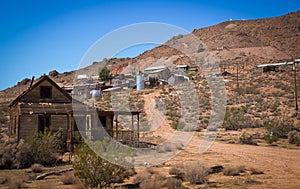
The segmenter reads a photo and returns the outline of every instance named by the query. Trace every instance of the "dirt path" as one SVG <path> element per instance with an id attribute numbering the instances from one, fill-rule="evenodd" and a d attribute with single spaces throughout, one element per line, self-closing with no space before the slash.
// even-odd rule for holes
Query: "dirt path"
<path id="1" fill-rule="evenodd" d="M 147 120 L 149 120 L 150 124 L 150 131 L 148 134 L 155 137 L 161 137 L 162 140 L 167 140 L 174 132 L 174 131 L 170 126 L 170 124 L 163 112 L 158 110 L 155 106 L 156 105 L 155 98 L 156 97 L 160 95 L 160 90 L 159 90 L 154 91 L 154 92 L 144 96 L 145 103 L 144 106 L 144 112 L 145 110 Z"/>

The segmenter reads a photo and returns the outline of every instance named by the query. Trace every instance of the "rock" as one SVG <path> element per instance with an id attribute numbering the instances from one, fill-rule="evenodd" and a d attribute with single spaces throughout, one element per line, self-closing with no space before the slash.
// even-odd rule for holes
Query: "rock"
<path id="1" fill-rule="evenodd" d="M 56 77 L 59 73 L 59 72 L 55 70 L 51 70 L 53 71 L 50 71 L 48 75 L 52 77 Z"/>
<path id="2" fill-rule="evenodd" d="M 31 79 L 27 78 L 24 79 L 16 84 L 19 86 L 20 85 L 25 85 L 31 82 Z"/>

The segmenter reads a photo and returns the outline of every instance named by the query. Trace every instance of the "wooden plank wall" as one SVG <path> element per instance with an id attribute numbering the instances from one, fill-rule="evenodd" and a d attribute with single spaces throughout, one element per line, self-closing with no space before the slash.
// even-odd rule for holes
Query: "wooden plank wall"
<path id="1" fill-rule="evenodd" d="M 51 118 L 50 131 L 55 132 L 59 130 L 60 129 L 62 129 L 64 132 L 65 133 L 67 132 L 68 124 L 68 116 L 66 115 L 51 115 Z"/>
<path id="2" fill-rule="evenodd" d="M 12 138 L 17 138 L 18 136 L 18 113 L 19 115 L 18 109 L 18 105 L 16 104 L 10 108 L 10 121 L 9 136 Z"/>
<path id="3" fill-rule="evenodd" d="M 19 139 L 24 139 L 28 136 L 33 135 L 36 131 L 37 133 L 38 125 L 38 115 L 34 114 L 32 115 L 24 115 L 20 116 L 20 122 Z"/>

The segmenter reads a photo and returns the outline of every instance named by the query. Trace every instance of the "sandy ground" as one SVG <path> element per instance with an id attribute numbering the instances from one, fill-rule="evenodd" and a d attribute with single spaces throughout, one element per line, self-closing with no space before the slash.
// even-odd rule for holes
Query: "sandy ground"
<path id="1" fill-rule="evenodd" d="M 240 184 L 245 183 L 249 179 L 257 181 L 259 184 L 247 186 L 247 188 L 299 188 L 300 184 L 300 148 L 289 149 L 273 146 L 255 146 L 251 145 L 229 144 L 217 141 L 205 152 L 201 154 L 194 153 L 196 152 L 200 143 L 200 137 L 195 136 L 190 143 L 178 156 L 166 163 L 167 166 L 172 166 L 186 162 L 198 160 L 202 161 L 210 166 L 221 165 L 225 167 L 240 166 L 245 166 L 248 170 L 252 168 L 265 172 L 264 174 L 258 175 L 247 175 L 235 177 L 231 177 L 218 175 L 212 175 L 210 180 L 215 182 L 220 183 L 219 187 L 224 188 L 234 188 L 234 182 L 240 178 Z"/>

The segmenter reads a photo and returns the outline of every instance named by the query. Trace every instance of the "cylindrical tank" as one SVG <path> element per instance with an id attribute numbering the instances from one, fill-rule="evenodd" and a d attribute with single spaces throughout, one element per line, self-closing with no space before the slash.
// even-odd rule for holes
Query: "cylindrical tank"
<path id="1" fill-rule="evenodd" d="M 136 79 L 137 90 L 143 90 L 144 88 L 144 77 L 142 75 L 138 75 L 137 74 Z"/>

